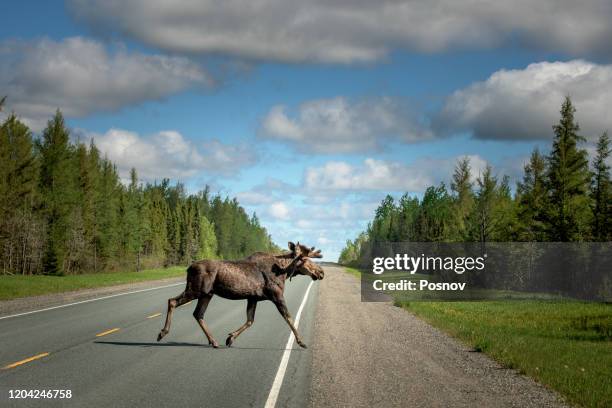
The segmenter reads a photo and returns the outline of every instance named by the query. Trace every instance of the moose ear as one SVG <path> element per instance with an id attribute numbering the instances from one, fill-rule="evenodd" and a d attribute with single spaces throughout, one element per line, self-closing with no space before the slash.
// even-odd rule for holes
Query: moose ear
<path id="1" fill-rule="evenodd" d="M 288 246 L 289 250 L 294 251 L 295 249 L 295 244 L 292 242 L 288 242 Z"/>

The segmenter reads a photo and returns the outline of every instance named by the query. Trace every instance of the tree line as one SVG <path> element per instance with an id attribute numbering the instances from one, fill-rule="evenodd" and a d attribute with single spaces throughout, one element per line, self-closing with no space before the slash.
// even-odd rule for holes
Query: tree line
<path id="1" fill-rule="evenodd" d="M 171 185 L 168 179 L 153 183 L 140 183 L 135 169 L 131 170 L 129 183 L 122 183 L 114 163 L 102 155 L 93 142 L 86 144 L 70 141 L 70 134 L 61 112 L 57 111 L 39 137 L 34 137 L 29 128 L 12 113 L 0 126 L 0 266 L 3 274 L 73 274 L 123 270 L 139 270 L 143 268 L 186 264 L 196 259 L 209 258 L 238 259 L 257 251 L 268 251 L 277 249 L 255 214 L 249 215 L 236 199 L 211 194 L 208 188 L 195 194 L 188 194 L 181 182 Z"/>
<path id="2" fill-rule="evenodd" d="M 367 243 L 386 242 L 510 242 L 546 241 L 553 242 L 588 241 L 612 241 L 612 197 L 609 167 L 607 161 L 611 152 L 609 135 L 605 131 L 598 139 L 595 156 L 590 164 L 587 152 L 581 145 L 585 140 L 575 119 L 575 107 L 567 96 L 560 110 L 560 120 L 553 128 L 554 135 L 551 151 L 545 155 L 536 148 L 524 168 L 524 175 L 512 194 L 508 176 L 496 176 L 491 166 L 487 166 L 474 183 L 469 158 L 460 159 L 455 167 L 449 191 L 444 183 L 427 188 L 421 199 L 405 194 L 397 201 L 389 194 L 382 200 L 366 230 L 353 240 L 348 240 L 339 257 L 339 262 L 346 264 L 356 261 Z"/>

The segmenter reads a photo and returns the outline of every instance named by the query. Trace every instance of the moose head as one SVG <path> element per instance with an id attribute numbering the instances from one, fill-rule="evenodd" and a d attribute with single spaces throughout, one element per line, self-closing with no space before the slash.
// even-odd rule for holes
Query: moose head
<path id="1" fill-rule="evenodd" d="M 296 262 L 292 271 L 289 277 L 290 279 L 297 274 L 309 276 L 314 280 L 321 280 L 324 276 L 323 268 L 314 262 L 313 262 L 308 258 L 322 258 L 323 256 L 320 250 L 315 251 L 315 247 L 308 247 L 299 243 L 295 244 L 292 242 L 288 242 L 288 247 L 291 252 L 291 255 Z"/>

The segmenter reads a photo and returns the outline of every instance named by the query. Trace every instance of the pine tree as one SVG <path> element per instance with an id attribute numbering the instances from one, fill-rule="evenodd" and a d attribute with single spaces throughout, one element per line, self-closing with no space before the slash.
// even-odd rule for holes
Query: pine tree
<path id="1" fill-rule="evenodd" d="M 391 238 L 393 229 L 393 221 L 395 209 L 395 203 L 393 198 L 391 195 L 387 195 L 376 210 L 375 216 L 372 225 L 372 230 L 370 234 L 373 242 L 388 242 L 392 240 Z"/>
<path id="2" fill-rule="evenodd" d="M 400 199 L 398 205 L 398 219 L 397 228 L 398 226 L 397 239 L 398 242 L 405 242 L 414 241 L 417 239 L 418 233 L 416 227 L 416 223 L 420 209 L 419 199 L 415 197 L 411 198 L 408 194 L 404 194 Z M 359 252 L 357 244 L 356 246 L 357 253 Z"/>
<path id="3" fill-rule="evenodd" d="M 419 215 L 417 221 L 418 237 L 418 241 L 425 242 L 441 242 L 449 240 L 450 231 L 454 222 L 453 205 L 452 197 L 448 193 L 445 185 L 442 183 L 437 187 L 432 186 L 426 189 L 421 204 Z"/>
<path id="4" fill-rule="evenodd" d="M 497 197 L 497 178 L 493 175 L 491 166 L 487 165 L 484 171 L 477 180 L 478 189 L 476 193 L 476 198 L 475 205 L 470 217 L 470 237 L 473 241 L 482 243 L 491 241 L 494 233 L 494 217 L 493 219 L 495 201 Z"/>
<path id="5" fill-rule="evenodd" d="M 199 238 L 200 243 L 198 257 L 200 259 L 213 259 L 217 257 L 217 240 L 215 234 L 215 227 L 203 214 L 200 218 L 199 227 L 200 227 Z"/>
<path id="6" fill-rule="evenodd" d="M 608 241 L 612 239 L 612 196 L 610 176 L 610 166 L 606 163 L 612 151 L 610 147 L 610 140 L 607 132 L 604 132 L 600 137 L 597 143 L 596 156 L 593 162 L 593 178 L 591 188 L 591 192 L 593 199 L 593 214 L 592 235 L 595 240 L 600 241 Z"/>
<path id="7" fill-rule="evenodd" d="M 111 161 L 105 158 L 101 162 L 101 169 L 97 207 L 96 211 L 98 222 L 97 235 L 96 239 L 99 246 L 99 257 L 101 268 L 108 270 L 117 269 L 120 265 L 120 236 L 119 213 L 119 201 L 121 188 L 118 175 L 115 167 Z"/>
<path id="8" fill-rule="evenodd" d="M 76 206 L 77 195 L 76 180 L 74 168 L 73 149 L 69 142 L 69 132 L 65 126 L 63 117 L 59 109 L 53 118 L 48 123 L 42 134 L 42 139 L 39 143 L 39 149 L 41 157 L 40 186 L 42 198 L 43 210 L 47 223 L 47 241 L 43 264 L 45 272 L 49 274 L 64 274 L 67 248 L 66 243 L 69 238 L 69 229 L 72 213 Z"/>
<path id="9" fill-rule="evenodd" d="M 37 267 L 37 261 L 41 257 L 42 241 L 40 236 L 42 225 L 33 212 L 37 199 L 38 163 L 34 154 L 32 136 L 28 128 L 12 114 L 6 120 L 0 127 L 0 258 L 4 261 L 2 267 L 3 272 L 32 273 Z"/>
<path id="10" fill-rule="evenodd" d="M 473 208 L 474 204 L 474 194 L 472 190 L 470 158 L 465 157 L 459 160 L 455 168 L 454 173 L 452 178 L 451 189 L 454 193 L 456 224 L 456 231 L 454 231 L 454 239 L 461 240 L 466 238 L 468 233 L 467 219 Z"/>
<path id="11" fill-rule="evenodd" d="M 544 241 L 546 238 L 545 215 L 547 195 L 546 188 L 546 164 L 545 159 L 536 147 L 531 155 L 529 163 L 524 166 L 524 175 L 522 181 L 517 184 L 518 217 L 520 225 L 519 239 L 525 241 Z"/>
<path id="12" fill-rule="evenodd" d="M 577 133 L 580 129 L 574 118 L 575 109 L 569 97 L 566 97 L 561 109 L 561 117 L 559 123 L 553 127 L 554 132 L 553 149 L 548 158 L 547 174 L 549 195 L 547 209 L 547 218 L 550 225 L 549 235 L 552 241 L 572 241 L 581 240 L 587 237 L 590 226 L 590 210 L 588 193 L 590 180 L 590 174 L 588 166 L 587 152 L 583 149 L 578 148 L 578 143 L 586 140 Z"/>

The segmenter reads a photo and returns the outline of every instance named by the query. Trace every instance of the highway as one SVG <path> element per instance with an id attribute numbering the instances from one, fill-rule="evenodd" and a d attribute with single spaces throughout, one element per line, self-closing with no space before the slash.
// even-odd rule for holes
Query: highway
<path id="1" fill-rule="evenodd" d="M 309 348 L 303 350 L 294 343 L 287 349 L 290 330 L 272 303 L 267 301 L 258 303 L 254 325 L 240 336 L 231 348 L 212 349 L 192 315 L 196 302 L 178 308 L 174 315 L 171 331 L 160 343 L 155 339 L 163 323 L 167 300 L 183 291 L 184 284 L 133 293 L 22 315 L 0 319 L 0 406 L 5 407 L 151 407 L 155 406 L 198 407 L 224 407 L 305 406 L 308 400 L 313 343 L 313 328 L 316 312 L 319 284 L 306 277 L 298 277 L 287 283 L 285 297 L 292 316 L 297 317 L 298 309 L 303 306 L 298 329 Z M 246 321 L 246 301 L 233 301 L 214 296 L 204 318 L 219 343 L 224 344 L 227 335 Z M 68 399 L 10 399 L 10 390 L 56 390 L 70 390 L 72 397 Z"/>

